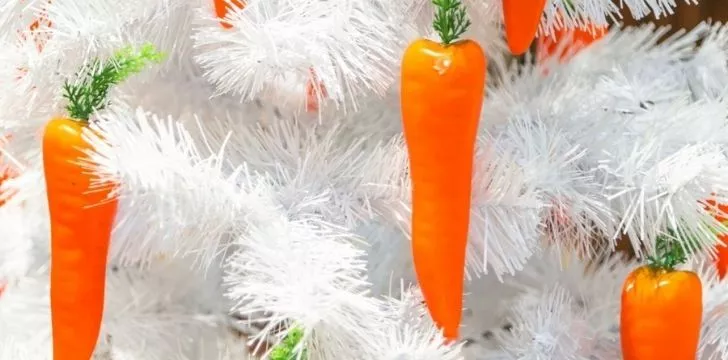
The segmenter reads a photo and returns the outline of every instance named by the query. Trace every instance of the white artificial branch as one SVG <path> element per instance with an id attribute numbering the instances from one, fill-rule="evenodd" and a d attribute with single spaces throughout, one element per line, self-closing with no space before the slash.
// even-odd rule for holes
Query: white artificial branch
<path id="1" fill-rule="evenodd" d="M 100 184 L 112 182 L 120 184 L 114 193 L 121 198 L 111 249 L 112 257 L 121 259 L 125 262 L 144 262 L 160 254 L 194 255 L 208 265 L 223 249 L 225 236 L 233 226 L 240 213 L 238 183 L 238 174 L 223 158 L 224 149 L 205 148 L 203 144 L 197 145 L 183 126 L 170 118 L 163 119 L 139 109 L 135 111 L 120 109 L 106 111 L 95 124 L 95 132 L 87 132 L 88 139 L 94 146 L 89 165 L 99 176 Z"/>
<path id="2" fill-rule="evenodd" d="M 234 93 L 247 102 L 257 98 L 275 101 L 280 108 L 296 112 L 302 110 L 306 100 L 308 82 L 325 90 L 325 96 L 318 97 L 329 99 L 339 106 L 356 110 L 360 98 L 370 94 L 384 95 L 394 81 L 400 52 L 403 48 L 403 36 L 390 17 L 395 6 L 390 1 L 370 0 L 349 0 L 333 3 L 328 1 L 314 0 L 288 1 L 284 0 L 268 1 L 247 1 L 244 10 L 233 8 L 228 17 L 233 29 L 224 29 L 212 15 L 208 5 L 199 10 L 199 25 L 193 37 L 199 52 L 197 59 L 205 71 L 206 78 L 216 84 L 220 93 Z M 319 89 L 319 95 L 323 95 L 323 90 Z"/>

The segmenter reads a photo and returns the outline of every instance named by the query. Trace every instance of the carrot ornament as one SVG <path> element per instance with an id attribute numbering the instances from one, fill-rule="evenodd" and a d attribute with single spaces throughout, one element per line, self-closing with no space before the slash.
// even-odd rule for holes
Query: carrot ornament
<path id="1" fill-rule="evenodd" d="M 607 28 L 594 26 L 593 25 L 585 28 L 570 29 L 562 28 L 554 31 L 553 36 L 543 36 L 539 38 L 537 45 L 537 54 L 538 62 L 541 63 L 548 59 L 556 57 L 562 62 L 565 62 L 576 53 L 602 38 L 607 33 Z"/>
<path id="2" fill-rule="evenodd" d="M 696 273 L 689 271 L 678 271 L 674 267 L 686 261 L 685 250 L 680 246 L 661 237 L 656 241 L 657 256 L 649 258 L 649 265 L 638 268 L 629 274 L 624 284 L 621 300 L 621 345 L 624 360 L 696 360 L 702 320 L 702 287 L 700 279 Z"/>
<path id="3" fill-rule="evenodd" d="M 719 279 L 724 279 L 728 271 L 728 233 L 717 234 L 717 235 L 721 243 L 716 246 L 716 253 L 715 264 Z M 718 203 L 713 199 L 704 200 L 705 209 L 711 213 L 717 221 L 728 225 L 728 219 L 724 216 L 728 216 L 728 205 Z"/>
<path id="4" fill-rule="evenodd" d="M 515 55 L 522 55 L 529 49 L 537 33 L 541 18 L 546 5 L 546 0 L 502 0 L 505 30 L 507 43 L 511 52 Z"/>
<path id="5" fill-rule="evenodd" d="M 444 336 L 451 341 L 457 338 L 461 319 L 465 257 L 469 225 L 472 173 L 475 142 L 483 99 L 486 74 L 486 59 L 482 49 L 475 41 L 458 39 L 470 25 L 460 0 L 432 0 L 437 10 L 433 25 L 442 42 L 419 39 L 410 44 L 403 56 L 401 71 L 401 106 L 404 135 L 408 149 L 412 187 L 412 244 L 414 264 L 426 304 L 434 321 L 444 332 Z"/>
<path id="6" fill-rule="evenodd" d="M 232 6 L 239 9 L 243 9 L 245 5 L 245 1 L 241 0 L 213 0 L 214 8 L 216 16 L 220 19 L 225 19 Z M 221 27 L 228 29 L 233 27 L 229 22 L 225 21 L 221 21 Z"/>
<path id="7" fill-rule="evenodd" d="M 104 292 L 108 250 L 112 228 L 117 208 L 117 202 L 112 195 L 115 184 L 98 187 L 98 180 L 86 170 L 91 161 L 86 153 L 92 147 L 82 135 L 88 127 L 90 115 L 105 106 L 109 89 L 143 68 L 148 62 L 161 60 L 160 55 L 148 44 L 137 54 L 130 47 L 117 52 L 111 61 L 103 64 L 97 60 L 87 67 L 85 77 L 74 83 L 65 82 L 64 87 L 64 96 L 67 100 L 68 117 L 53 118 L 44 128 L 42 155 L 50 217 L 51 241 L 51 268 L 50 272 L 51 310 L 54 360 L 88 360 L 92 357 L 100 330 L 104 304 Z"/>

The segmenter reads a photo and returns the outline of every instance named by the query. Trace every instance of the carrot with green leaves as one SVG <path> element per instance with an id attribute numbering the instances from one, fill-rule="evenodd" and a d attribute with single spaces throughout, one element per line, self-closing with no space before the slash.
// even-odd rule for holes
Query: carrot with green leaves
<path id="1" fill-rule="evenodd" d="M 440 42 L 423 39 L 416 40 L 405 50 L 401 70 L 401 106 L 404 135 L 408 149 L 412 187 L 412 246 L 414 263 L 418 279 L 426 304 L 433 319 L 450 341 L 458 337 L 461 316 L 465 259 L 469 225 L 474 149 L 484 95 L 487 62 L 482 48 L 475 41 L 458 39 L 470 25 L 465 9 L 459 0 L 432 0 L 437 9 L 433 25 L 440 37 Z"/>
<path id="2" fill-rule="evenodd" d="M 66 82 L 64 86 L 64 96 L 68 102 L 68 117 L 53 118 L 44 128 L 42 151 L 50 219 L 51 249 L 50 289 L 54 360 L 88 360 L 92 357 L 98 338 L 103 315 L 105 283 L 109 242 L 117 209 L 117 201 L 112 194 L 116 185 L 111 183 L 100 186 L 99 181 L 87 170 L 91 161 L 86 153 L 93 148 L 82 134 L 88 129 L 89 120 L 93 113 L 105 107 L 110 88 L 143 69 L 147 63 L 159 61 L 161 57 L 150 44 L 136 52 L 131 48 L 122 49 L 108 62 L 95 61 L 85 68 L 81 79 L 75 83 Z"/>
<path id="3" fill-rule="evenodd" d="M 546 4 L 546 0 L 502 0 L 505 30 L 507 43 L 511 52 L 515 55 L 522 55 L 529 49 L 538 31 L 539 26 Z"/>
<path id="4" fill-rule="evenodd" d="M 682 246 L 664 237 L 659 237 L 656 243 L 656 255 L 649 258 L 648 265 L 640 267 L 629 274 L 623 286 L 621 301 L 621 320 L 620 327 L 623 360 L 696 360 L 701 328 L 703 306 L 701 281 L 697 274 L 691 271 L 680 271 L 675 268 L 686 261 L 687 257 L 685 250 Z"/>

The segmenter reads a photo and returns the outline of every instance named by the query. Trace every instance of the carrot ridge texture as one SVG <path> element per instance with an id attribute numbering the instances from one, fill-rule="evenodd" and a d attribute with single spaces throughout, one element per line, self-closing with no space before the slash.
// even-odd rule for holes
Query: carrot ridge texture
<path id="1" fill-rule="evenodd" d="M 465 40 L 446 45 L 424 39 L 413 41 L 404 53 L 401 72 L 401 108 L 404 134 L 409 155 L 412 190 L 412 246 L 414 263 L 419 283 L 427 306 L 433 319 L 449 340 L 457 339 L 461 319 L 465 258 L 469 226 L 474 149 L 483 100 L 487 61 L 482 49 L 476 42 Z"/>
<path id="2" fill-rule="evenodd" d="M 512 54 L 517 55 L 522 55 L 528 50 L 537 34 L 542 15 L 546 5 L 546 0 L 502 0 L 505 30 L 507 43 Z"/>
<path id="3" fill-rule="evenodd" d="M 42 151 L 50 217 L 51 241 L 51 311 L 53 339 L 53 360 L 89 360 L 92 356 L 99 336 L 103 315 L 108 249 L 118 202 L 110 196 L 113 184 L 107 188 L 88 190 L 95 178 L 79 162 L 90 160 L 84 152 L 92 147 L 81 135 L 86 126 L 84 122 L 63 118 L 54 118 L 45 127 Z"/>
<path id="4" fill-rule="evenodd" d="M 623 360 L 695 360 L 697 355 L 702 319 L 702 287 L 700 279 L 695 273 L 688 271 L 676 271 L 653 269 L 646 265 L 633 271 L 627 278 L 624 284 L 621 300 L 621 322 L 620 326 Z"/>

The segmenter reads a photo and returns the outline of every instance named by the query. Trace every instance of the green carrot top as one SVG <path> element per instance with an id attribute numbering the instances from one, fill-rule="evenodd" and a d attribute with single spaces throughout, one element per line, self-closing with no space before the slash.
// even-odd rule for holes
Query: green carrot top
<path id="1" fill-rule="evenodd" d="M 674 239 L 675 235 L 673 230 L 668 230 L 668 234 L 664 235 L 658 236 L 656 240 L 656 250 L 655 255 L 648 257 L 648 266 L 656 270 L 673 271 L 677 266 L 686 262 L 689 254 L 688 251 L 693 251 L 697 250 L 697 244 L 695 240 L 688 241 L 688 244 L 683 244 L 677 243 Z"/>
<path id="2" fill-rule="evenodd" d="M 108 93 L 111 87 L 122 82 L 131 76 L 142 71 L 150 63 L 159 63 L 164 59 L 164 55 L 156 51 L 155 47 L 150 44 L 145 44 L 137 52 L 130 46 L 117 51 L 110 59 L 104 62 L 98 59 L 94 59 L 79 72 L 80 78 L 72 83 L 66 80 L 63 86 L 63 95 L 68 101 L 66 108 L 70 117 L 80 121 L 88 121 L 91 115 L 96 111 L 103 109 L 107 104 Z"/>
<path id="3" fill-rule="evenodd" d="M 467 30 L 471 23 L 467 17 L 467 13 L 465 8 L 460 0 L 431 0 L 437 9 L 433 23 L 433 27 L 439 35 L 444 45 L 450 45 L 462 35 Z"/>
<path id="4" fill-rule="evenodd" d="M 296 348 L 302 340 L 304 333 L 300 328 L 296 327 L 289 331 L 289 332 L 280 344 L 279 344 L 270 352 L 270 360 L 307 360 L 307 353 L 305 349 L 301 353 L 299 359 Z"/>

